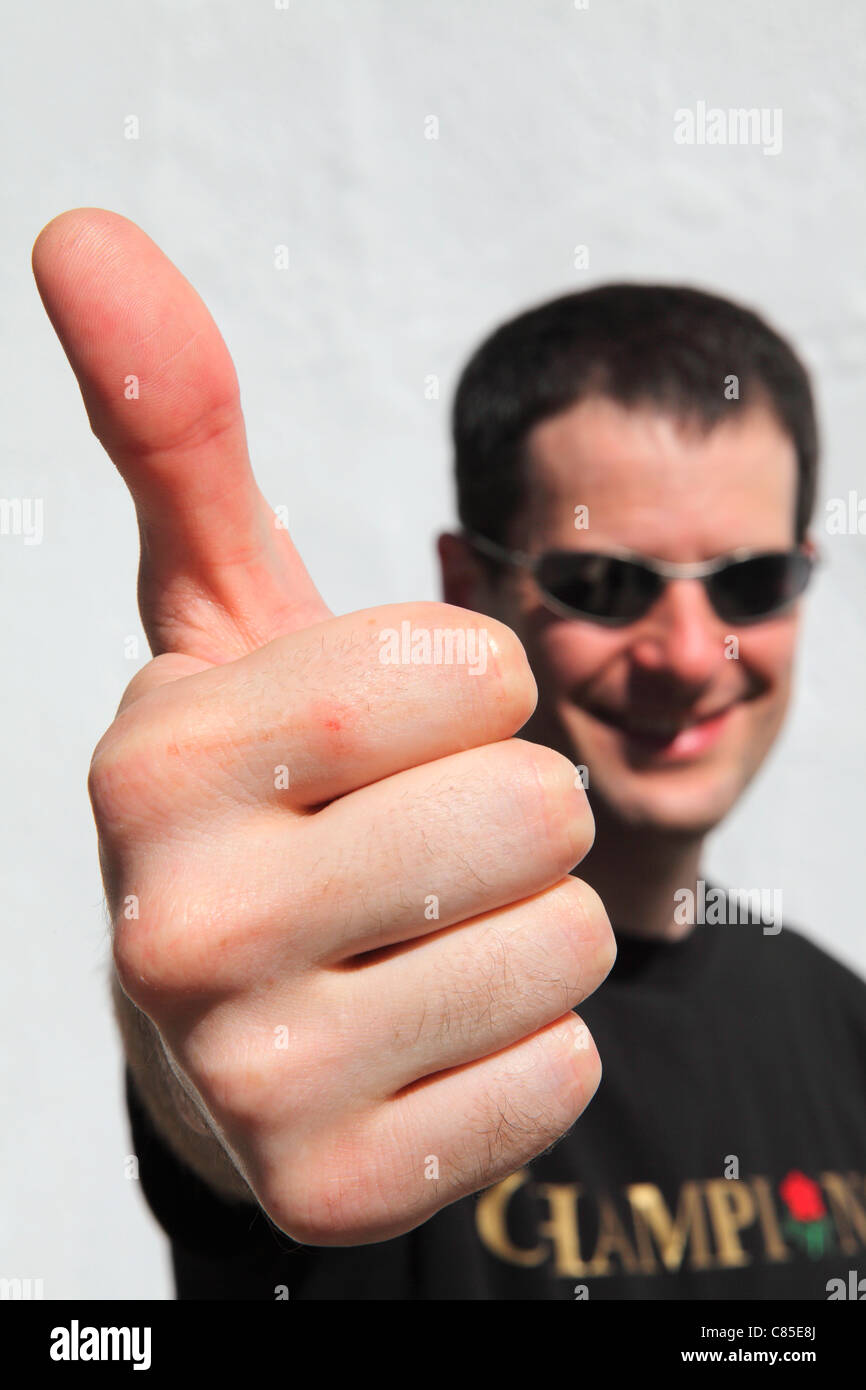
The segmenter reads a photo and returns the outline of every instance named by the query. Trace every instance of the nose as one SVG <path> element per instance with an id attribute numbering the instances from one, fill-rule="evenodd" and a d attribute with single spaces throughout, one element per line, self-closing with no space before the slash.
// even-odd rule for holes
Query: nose
<path id="1" fill-rule="evenodd" d="M 695 579 L 677 579 L 667 584 L 665 589 L 635 630 L 630 653 L 636 665 L 645 671 L 664 674 L 685 685 L 702 686 L 713 677 L 726 657 L 725 640 L 730 628 L 714 612 L 702 584 Z"/>

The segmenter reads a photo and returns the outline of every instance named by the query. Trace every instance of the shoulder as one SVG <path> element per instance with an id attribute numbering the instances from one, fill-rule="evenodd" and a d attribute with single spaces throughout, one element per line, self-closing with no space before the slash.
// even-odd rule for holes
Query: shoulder
<path id="1" fill-rule="evenodd" d="M 807 1000 L 823 1014 L 832 1013 L 856 1025 L 866 1035 L 866 980 L 825 946 L 819 944 L 806 928 L 783 921 L 766 926 L 756 920 L 744 925 L 736 922 L 717 928 L 725 942 L 721 958 L 728 972 L 735 972 L 741 981 L 750 980 L 752 988 L 773 996 L 781 1003 L 784 996 L 802 1006 Z"/>
<path id="2" fill-rule="evenodd" d="M 714 893 L 718 900 L 716 907 L 720 914 L 716 918 L 731 954 L 762 955 L 768 964 L 806 971 L 813 970 L 826 979 L 835 981 L 840 987 L 866 998 L 866 979 L 854 968 L 846 964 L 830 949 L 818 943 L 811 931 L 786 919 L 782 911 L 781 898 L 777 890 L 736 889 L 722 884 L 707 883 L 707 902 Z M 759 942 L 765 949 L 759 953 L 754 949 Z M 708 923 L 714 922 L 708 911 L 706 919 Z"/>
<path id="3" fill-rule="evenodd" d="M 858 1002 L 866 1010 L 866 980 L 853 968 L 846 964 L 830 950 L 822 946 L 806 931 L 798 926 L 784 924 L 779 936 L 784 942 L 784 949 L 791 962 L 804 973 L 813 974 L 825 983 L 832 985 Z"/>

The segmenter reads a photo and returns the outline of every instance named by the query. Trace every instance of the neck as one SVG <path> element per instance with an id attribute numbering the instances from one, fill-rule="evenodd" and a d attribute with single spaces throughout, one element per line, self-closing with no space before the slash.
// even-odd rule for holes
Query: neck
<path id="1" fill-rule="evenodd" d="M 690 934 L 694 927 L 675 921 L 676 890 L 686 888 L 696 891 L 704 837 L 664 835 L 639 827 L 625 825 L 606 816 L 603 808 L 596 806 L 594 810 L 596 825 L 596 838 L 592 849 L 575 871 L 578 877 L 590 884 L 600 896 L 615 931 L 622 931 L 624 935 L 671 941 L 681 939 Z"/>

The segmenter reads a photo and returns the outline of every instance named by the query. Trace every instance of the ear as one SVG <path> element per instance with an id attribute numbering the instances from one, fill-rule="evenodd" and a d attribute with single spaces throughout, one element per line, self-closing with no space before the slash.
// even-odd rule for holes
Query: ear
<path id="1" fill-rule="evenodd" d="M 447 603 L 474 611 L 487 612 L 486 601 L 489 591 L 489 584 L 485 570 L 480 559 L 464 537 L 453 533 L 443 533 L 438 537 L 437 546 L 440 563 L 443 600 Z"/>

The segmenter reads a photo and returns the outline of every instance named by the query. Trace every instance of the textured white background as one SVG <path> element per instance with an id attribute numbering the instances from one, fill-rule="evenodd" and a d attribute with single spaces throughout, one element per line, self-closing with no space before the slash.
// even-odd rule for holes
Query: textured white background
<path id="1" fill-rule="evenodd" d="M 137 664 L 124 659 L 124 637 L 140 632 L 135 602 L 136 532 L 127 493 L 88 427 L 74 380 L 42 309 L 29 270 L 30 246 L 46 220 L 71 206 L 104 205 L 135 219 L 185 272 L 210 306 L 238 365 L 254 462 L 269 501 L 288 505 L 296 541 L 334 611 L 439 594 L 432 538 L 453 517 L 446 423 L 451 388 L 466 352 L 496 321 L 539 298 L 613 277 L 691 281 L 753 302 L 797 342 L 816 375 L 827 450 L 818 533 L 829 559 L 809 606 L 797 703 L 772 763 L 711 848 L 708 869 L 733 885 L 782 885 L 786 917 L 853 966 L 866 972 L 861 885 L 864 857 L 864 539 L 821 537 L 823 499 L 866 488 L 864 472 L 864 49 L 866 12 L 859 0 L 726 0 L 593 0 L 583 12 L 569 0 L 295 0 L 283 11 L 267 0 L 44 2 L 18 11 L 4 44 L 3 390 L 5 434 L 1 495 L 45 499 L 43 545 L 1 536 L 4 678 L 2 1079 L 0 1276 L 43 1277 L 46 1297 L 171 1297 L 166 1245 L 122 1167 L 129 1145 L 120 1089 L 121 1061 L 106 996 L 107 936 L 85 781 L 89 755 Z M 713 106 L 782 108 L 783 151 L 773 158 L 754 147 L 678 147 L 673 141 L 673 112 L 702 100 Z M 436 373 L 443 384 L 439 402 L 424 399 L 424 377 Z M 123 138 L 123 120 L 134 113 L 142 125 L 138 142 Z M 274 269 L 273 247 L 289 245 L 290 270 Z M 574 245 L 589 246 L 590 270 L 574 269 Z M 424 139 L 426 116 L 439 117 L 439 140 Z"/>

